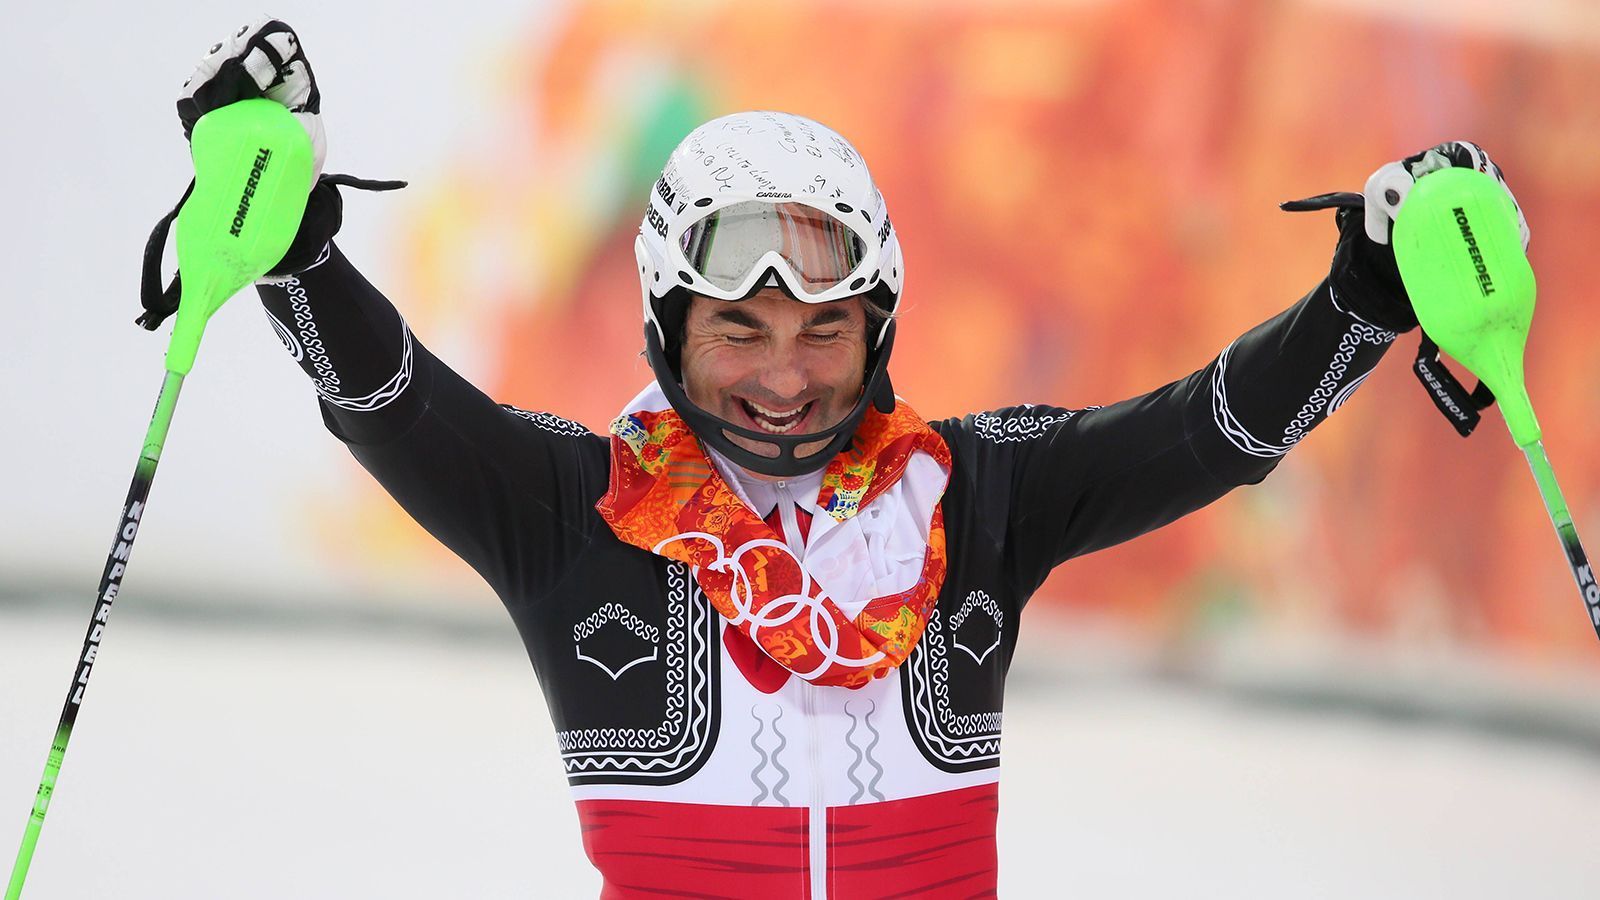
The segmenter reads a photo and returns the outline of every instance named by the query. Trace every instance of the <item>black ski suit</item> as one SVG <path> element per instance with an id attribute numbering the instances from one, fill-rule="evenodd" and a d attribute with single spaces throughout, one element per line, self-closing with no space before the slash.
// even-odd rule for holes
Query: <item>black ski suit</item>
<path id="1" fill-rule="evenodd" d="M 951 448 L 954 469 L 943 502 L 949 573 L 924 635 L 902 667 L 858 690 L 813 686 L 730 651 L 722 619 L 698 591 L 693 571 L 618 541 L 593 508 L 608 486 L 608 440 L 565 418 L 496 404 L 415 341 L 396 309 L 331 245 L 313 268 L 259 291 L 278 332 L 316 386 L 327 426 L 410 515 L 481 574 L 502 599 L 522 637 L 548 703 L 590 858 L 604 876 L 608 897 L 635 893 L 738 897 L 976 896 L 996 889 L 995 843 L 1003 690 L 1025 603 L 1053 566 L 1142 534 L 1268 475 L 1285 452 L 1351 396 L 1396 335 L 1357 316 L 1326 280 L 1284 312 L 1245 333 L 1198 371 L 1141 396 L 1101 408 L 1017 406 L 930 423 Z"/>

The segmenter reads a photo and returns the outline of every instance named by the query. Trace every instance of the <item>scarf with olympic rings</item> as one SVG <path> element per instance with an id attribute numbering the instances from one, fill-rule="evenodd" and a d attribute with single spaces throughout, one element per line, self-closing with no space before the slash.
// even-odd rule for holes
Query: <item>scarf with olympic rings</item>
<path id="1" fill-rule="evenodd" d="M 803 563 L 792 554 L 784 540 L 729 487 L 684 421 L 670 408 L 638 409 L 665 405 L 658 389 L 648 389 L 611 426 L 609 490 L 594 506 L 621 541 L 690 565 L 701 589 L 717 611 L 782 667 L 813 684 L 858 688 L 900 666 L 922 635 L 946 575 L 945 529 L 939 502 L 948 483 L 952 457 L 942 438 L 903 401 L 888 415 L 869 409 L 851 444 L 826 467 L 815 506 L 833 520 L 819 530 L 844 532 L 821 538 L 814 523 Z M 918 532 L 926 524 L 926 542 L 918 560 L 901 555 L 901 566 L 869 559 L 885 543 L 883 534 L 869 539 L 872 527 L 905 528 L 909 521 Z M 836 585 L 862 594 L 835 601 L 828 586 Z M 884 569 L 883 578 L 861 577 L 861 570 Z M 895 589 L 872 597 L 886 582 Z M 852 617 L 840 607 L 860 609 Z"/>

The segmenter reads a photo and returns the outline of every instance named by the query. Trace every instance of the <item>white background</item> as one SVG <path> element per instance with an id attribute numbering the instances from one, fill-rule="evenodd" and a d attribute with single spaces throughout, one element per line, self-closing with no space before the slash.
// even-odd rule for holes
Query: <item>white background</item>
<path id="1" fill-rule="evenodd" d="M 8 213 L 0 223 L 8 283 L 0 301 L 8 341 L 0 362 L 5 440 L 0 440 L 0 470 L 9 473 L 0 525 L 0 586 L 81 581 L 102 559 L 159 387 L 168 325 L 154 335 L 136 327 L 141 254 L 151 227 L 177 200 L 191 175 L 174 102 L 195 61 L 219 38 L 259 14 L 252 5 L 20 3 L 6 12 L 7 50 L 0 57 L 0 92 L 8 122 L 0 153 Z M 152 498 L 148 533 L 138 546 L 137 579 L 166 588 L 202 592 L 222 583 L 248 599 L 360 601 L 407 592 L 408 584 L 379 572 L 333 568 L 300 533 L 285 485 L 336 495 L 348 489 L 355 466 L 323 429 L 309 384 L 283 352 L 250 290 L 214 317 L 179 404 Z M 501 100 L 491 67 L 538 35 L 559 5 L 479 1 L 466 14 L 440 15 L 438 6 L 277 3 L 274 14 L 297 27 L 323 90 L 329 171 L 421 181 L 471 142 Z M 340 243 L 376 284 L 391 283 L 393 221 L 408 212 L 403 192 L 348 201 Z"/>

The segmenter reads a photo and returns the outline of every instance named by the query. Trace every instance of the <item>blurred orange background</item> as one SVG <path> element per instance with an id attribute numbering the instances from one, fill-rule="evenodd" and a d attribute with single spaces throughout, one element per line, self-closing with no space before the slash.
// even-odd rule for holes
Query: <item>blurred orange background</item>
<path id="1" fill-rule="evenodd" d="M 893 369 L 897 390 L 930 419 L 1021 402 L 1099 405 L 1154 388 L 1204 364 L 1235 336 L 1310 291 L 1327 271 L 1335 236 L 1330 214 L 1281 214 L 1278 201 L 1361 185 L 1375 167 L 1449 138 L 1477 140 L 1500 162 L 1531 223 L 1541 302 L 1528 353 L 1528 383 L 1580 531 L 1600 541 L 1600 396 L 1590 344 L 1600 316 L 1588 299 L 1600 268 L 1589 246 L 1600 188 L 1600 29 L 1577 13 L 1520 18 L 1481 4 L 1427 4 L 1402 15 L 1374 6 L 1251 1 L 1004 4 L 981 10 L 936 3 L 588 3 L 497 50 L 490 86 L 502 116 L 447 172 L 412 195 L 389 291 L 423 340 L 501 401 L 575 418 L 599 431 L 647 379 L 632 244 L 650 185 L 671 148 L 699 121 L 742 108 L 778 108 L 818 118 L 851 138 L 866 157 L 895 217 L 908 261 L 904 317 Z M 1466 442 L 1439 417 L 1408 370 L 1417 336 L 1402 337 L 1366 387 L 1267 480 L 1156 534 L 1063 566 L 1033 603 L 1110 616 L 1157 640 L 1254 633 L 1358 640 L 1404 655 L 1431 647 L 1481 648 L 1526 661 L 1594 661 L 1593 636 L 1527 469 L 1494 411 Z M 420 552 L 436 567 L 444 554 L 370 485 L 356 504 L 328 510 L 323 528 L 366 533 L 365 555 L 343 565 L 398 564 Z"/>

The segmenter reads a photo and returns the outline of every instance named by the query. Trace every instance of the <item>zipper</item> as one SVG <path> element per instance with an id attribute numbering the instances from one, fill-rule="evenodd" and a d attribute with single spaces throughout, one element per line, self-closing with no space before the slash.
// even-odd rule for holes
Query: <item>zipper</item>
<path id="1" fill-rule="evenodd" d="M 796 678 L 799 683 L 802 711 L 807 730 L 810 795 L 808 806 L 808 865 L 812 900 L 826 900 L 828 895 L 827 812 L 822 765 L 820 719 L 817 713 L 817 687 Z M 797 561 L 804 557 L 804 543 L 795 513 L 796 504 L 786 481 L 778 481 L 775 485 L 778 496 L 779 516 L 785 542 Z"/>
<path id="2" fill-rule="evenodd" d="M 775 486 L 777 490 L 780 521 L 785 542 L 796 559 L 801 560 L 804 554 L 804 540 L 801 535 L 795 511 L 797 505 L 789 489 L 786 481 L 778 481 Z"/>
<path id="3" fill-rule="evenodd" d="M 816 693 L 821 688 L 801 680 L 802 708 L 807 725 L 810 786 L 811 797 L 808 806 L 808 839 L 811 900 L 826 900 L 828 893 L 828 864 L 826 823 L 827 809 L 823 788 L 819 727 L 820 721 L 816 711 Z"/>

